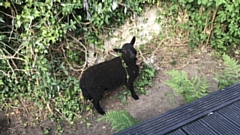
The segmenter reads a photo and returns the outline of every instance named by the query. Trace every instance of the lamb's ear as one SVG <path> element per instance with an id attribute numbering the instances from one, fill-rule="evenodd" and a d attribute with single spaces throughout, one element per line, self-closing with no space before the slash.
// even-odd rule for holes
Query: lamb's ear
<path id="1" fill-rule="evenodd" d="M 135 36 L 134 36 L 131 41 L 130 44 L 134 45 L 135 41 Z"/>
<path id="2" fill-rule="evenodd" d="M 117 52 L 121 53 L 122 51 L 122 49 L 114 49 L 115 52 Z"/>

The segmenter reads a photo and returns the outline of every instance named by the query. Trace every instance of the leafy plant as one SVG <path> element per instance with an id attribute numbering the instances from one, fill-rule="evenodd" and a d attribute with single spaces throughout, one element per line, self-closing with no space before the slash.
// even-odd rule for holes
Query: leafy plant
<path id="1" fill-rule="evenodd" d="M 217 82 L 218 80 L 219 86 L 218 84 L 219 89 L 222 89 L 226 87 L 236 83 L 239 82 L 240 82 L 240 64 L 239 66 L 238 61 L 235 60 L 229 56 L 225 54 L 224 54 L 222 58 L 223 58 L 223 62 L 225 67 L 223 71 L 219 73 L 216 74 L 216 76 L 218 77 L 214 78 Z"/>
<path id="2" fill-rule="evenodd" d="M 121 110 L 119 111 L 108 111 L 105 116 L 100 117 L 97 121 L 104 121 L 110 123 L 110 125 L 112 130 L 116 130 L 116 132 L 118 132 L 132 126 L 133 126 L 137 124 L 141 122 L 139 121 L 133 117 L 132 117 L 130 113 L 125 110 Z"/>
<path id="3" fill-rule="evenodd" d="M 129 91 L 128 89 L 127 91 L 127 89 L 124 85 L 123 89 L 124 87 L 124 91 L 113 97 L 120 99 L 120 100 L 122 104 L 126 104 L 127 98 L 127 97 L 131 95 Z"/>
<path id="4" fill-rule="evenodd" d="M 142 94 L 146 94 L 147 96 L 148 92 L 146 89 L 147 86 L 152 86 L 153 79 L 156 74 L 156 71 L 153 66 L 149 65 L 145 63 L 142 63 L 142 67 L 143 67 L 141 71 L 140 72 L 138 79 L 134 85 L 136 89 L 136 91 Z"/>
<path id="5" fill-rule="evenodd" d="M 189 46 L 194 47 L 206 45 L 210 45 L 220 53 L 234 53 L 234 49 L 236 48 L 240 41 L 240 34 L 239 27 L 240 16 L 239 18 L 240 10 L 239 12 L 240 1 L 236 0 L 237 1 L 221 0 L 210 0 L 212 1 L 204 0 L 183 0 L 179 1 L 170 1 L 166 2 L 167 8 L 161 14 L 172 19 L 172 24 L 178 28 L 176 32 L 189 38 L 188 42 Z"/>
<path id="6" fill-rule="evenodd" d="M 51 129 L 47 128 L 45 130 L 44 128 L 44 133 L 42 134 L 46 135 L 49 135 L 50 134 L 50 130 Z"/>
<path id="7" fill-rule="evenodd" d="M 178 95 L 180 95 L 179 94 L 183 96 L 185 101 L 186 102 L 188 103 L 193 101 L 206 95 L 207 95 L 208 89 L 210 85 L 204 76 L 202 80 L 198 75 L 192 77 L 189 79 L 188 80 L 188 75 L 186 71 L 184 71 L 180 72 L 176 70 L 172 70 L 166 72 L 167 75 L 171 75 L 173 77 L 164 82 L 173 89 L 175 94 Z"/>
<path id="8" fill-rule="evenodd" d="M 175 99 L 174 95 L 173 95 L 170 93 L 165 93 L 165 95 L 167 98 L 169 102 L 173 104 L 173 106 L 177 107 L 176 101 L 173 99 Z"/>
<path id="9" fill-rule="evenodd" d="M 34 118 L 40 121 L 41 115 L 46 115 L 52 120 L 64 119 L 72 123 L 74 119 L 80 118 L 83 107 L 82 103 L 81 90 L 79 89 L 78 78 L 85 65 L 87 54 L 86 45 L 93 44 L 98 47 L 103 45 L 103 40 L 99 35 L 108 33 L 111 29 L 123 23 L 129 16 L 141 13 L 143 10 L 144 3 L 155 3 L 151 0 L 129 1 L 117 1 L 113 0 L 95 1 L 89 1 L 81 0 L 69 1 L 51 0 L 43 1 L 35 0 L 37 1 L 28 0 L 24 1 L 18 0 L 16 1 L 0 1 L 0 60 L 0 110 L 10 110 L 15 107 L 20 108 L 26 104 L 26 109 L 39 114 L 32 114 Z"/>
<path id="10" fill-rule="evenodd" d="M 156 70 L 151 66 L 145 63 L 142 63 L 143 68 L 142 69 L 139 74 L 138 78 L 134 84 L 135 90 L 137 92 L 141 94 L 143 94 L 147 95 L 148 93 L 147 89 L 145 88 L 148 86 L 152 86 L 153 79 L 156 74 Z M 128 90 L 124 87 L 124 91 L 117 95 L 115 97 L 120 99 L 123 104 L 125 104 L 128 96 L 130 95 L 130 91 Z"/>

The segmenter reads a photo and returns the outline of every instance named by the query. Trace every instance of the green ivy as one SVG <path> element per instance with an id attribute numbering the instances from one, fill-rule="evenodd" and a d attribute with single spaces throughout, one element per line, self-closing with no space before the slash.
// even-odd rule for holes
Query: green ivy
<path id="1" fill-rule="evenodd" d="M 141 70 L 137 79 L 135 83 L 134 81 L 134 87 L 136 92 L 142 94 L 148 95 L 148 92 L 147 87 L 152 86 L 153 81 L 155 74 L 156 76 L 156 71 L 154 67 L 145 63 L 140 64 L 142 65 L 142 70 Z M 125 87 L 124 86 L 124 91 L 117 95 L 115 97 L 121 100 L 122 103 L 125 104 L 127 100 L 127 97 L 131 95 L 129 90 Z"/>
<path id="2" fill-rule="evenodd" d="M 0 1 L 0 8 L 1 12 L 0 17 L 0 86 L 0 110 L 9 109 L 16 106 L 21 107 L 23 100 L 31 106 L 37 108 L 39 112 L 46 112 L 51 119 L 60 118 L 67 120 L 71 122 L 76 118 L 80 118 L 83 107 L 81 92 L 79 87 L 78 80 L 81 72 L 85 66 L 85 57 L 87 56 L 86 47 L 89 44 L 94 44 L 95 46 L 102 47 L 104 41 L 100 35 L 108 33 L 111 29 L 123 24 L 127 18 L 140 14 L 143 10 L 144 5 L 154 3 L 154 0 L 136 0 L 124 1 L 106 0 L 102 1 L 88 0 L 63 1 L 57 0 L 35 1 L 29 0 L 17 0 L 13 1 Z"/>
<path id="3" fill-rule="evenodd" d="M 148 91 L 147 91 L 146 87 L 149 86 L 151 87 L 153 82 L 154 76 L 156 75 L 156 71 L 154 67 L 145 63 L 142 63 L 143 68 L 142 69 L 140 72 L 139 76 L 138 77 L 138 81 L 135 83 L 134 84 L 135 87 L 137 92 L 143 94 L 148 95 Z"/>

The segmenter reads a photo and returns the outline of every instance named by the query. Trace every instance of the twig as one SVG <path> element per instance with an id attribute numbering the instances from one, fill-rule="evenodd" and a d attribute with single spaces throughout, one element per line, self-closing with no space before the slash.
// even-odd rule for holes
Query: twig
<path id="1" fill-rule="evenodd" d="M 1 71 L 4 75 L 5 76 L 9 77 L 11 76 L 2 70 L 0 70 L 0 73 Z"/>
<path id="2" fill-rule="evenodd" d="M 47 104 L 47 107 L 49 111 L 52 115 L 54 114 L 51 108 L 50 107 L 49 103 L 45 103 Z M 44 101 L 45 102 L 46 102 L 44 97 L 42 95 L 42 97 Z"/>
<path id="3" fill-rule="evenodd" d="M 11 40 L 12 35 L 14 31 L 14 25 L 11 26 L 11 31 L 9 37 L 8 38 L 8 42 L 12 41 Z"/>
<path id="4" fill-rule="evenodd" d="M 81 24 L 86 25 L 92 24 L 92 22 L 81 22 Z"/>
<path id="5" fill-rule="evenodd" d="M 218 6 L 217 6 L 214 11 L 211 23 L 211 27 L 210 34 L 208 37 L 206 44 L 207 46 L 208 44 L 210 39 L 213 33 L 213 28 L 214 30 L 213 23 L 215 19 L 216 15 L 216 14 L 218 10 Z"/>
<path id="6" fill-rule="evenodd" d="M 23 61 L 26 61 L 23 59 L 18 57 L 10 56 L 6 56 L 0 55 L 0 59 L 5 59 L 3 60 L 10 59 L 15 59 Z M 0 48 L 0 50 L 1 50 L 1 49 Z"/>
<path id="7" fill-rule="evenodd" d="M 18 15 L 18 12 L 13 2 L 11 1 L 10 0 L 12 7 L 13 7 L 15 12 L 14 13 Z"/>
<path id="8" fill-rule="evenodd" d="M 143 55 L 142 51 L 139 49 L 139 53 L 140 55 L 143 59 L 144 62 L 146 59 Z"/>
<path id="9" fill-rule="evenodd" d="M 15 52 L 16 53 L 12 56 L 15 56 L 17 52 L 15 49 L 5 43 L 1 41 L 0 42 L 0 43 L 4 45 L 4 46 L 9 48 Z M 20 55 L 24 57 L 24 55 L 20 54 L 18 55 Z M 5 49 L 5 51 L 6 51 L 6 50 Z"/>
<path id="10" fill-rule="evenodd" d="M 186 67 L 189 63 L 189 62 L 188 60 L 186 64 L 181 66 L 182 67 L 174 68 L 178 70 L 179 69 Z"/>
<path id="11" fill-rule="evenodd" d="M 187 44 L 183 44 L 185 43 L 178 45 L 168 45 L 168 47 L 178 47 L 187 46 Z"/>
<path id="12" fill-rule="evenodd" d="M 13 16 L 6 13 L 2 11 L 0 11 L 0 13 L 2 13 L 7 16 L 13 19 L 16 17 L 13 17 Z"/>
<path id="13" fill-rule="evenodd" d="M 79 22 L 75 15 L 72 13 L 73 17 L 77 22 L 81 27 L 81 22 Z"/>
<path id="14" fill-rule="evenodd" d="M 129 8 L 133 13 L 134 11 L 131 7 L 126 5 L 126 4 L 119 2 L 118 1 L 118 5 Z"/>
<path id="15" fill-rule="evenodd" d="M 75 69 L 72 65 L 68 60 L 65 53 L 66 52 L 63 47 L 63 45 L 61 48 L 65 59 L 67 63 L 70 67 L 72 70 L 77 71 L 77 72 L 83 70 L 81 69 Z"/>
<path id="16" fill-rule="evenodd" d="M 207 25 L 209 21 L 208 20 L 208 16 L 210 13 L 209 9 L 208 12 L 206 16 L 204 29 L 203 32 L 206 33 L 207 33 L 208 25 Z M 200 46 L 202 46 L 204 41 L 205 40 L 202 40 Z"/>
<path id="17" fill-rule="evenodd" d="M 11 70 L 14 75 L 15 73 L 10 63 L 9 64 L 9 60 L 7 60 L 7 63 Z M 15 80 L 18 82 L 16 77 L 15 76 Z"/>
<path id="18" fill-rule="evenodd" d="M 63 113 L 61 113 L 56 107 L 55 109 L 62 117 L 64 117 L 64 119 L 68 121 L 70 123 L 72 122 L 63 115 Z"/>
<path id="19" fill-rule="evenodd" d="M 19 47 L 15 52 L 13 56 L 18 55 L 16 54 L 23 56 L 23 57 L 25 56 L 18 52 L 25 47 L 24 45 L 20 45 Z"/>
<path id="20" fill-rule="evenodd" d="M 82 44 L 79 40 L 72 36 L 73 35 L 68 34 L 68 36 L 69 36 L 77 42 L 83 47 L 85 51 L 84 50 L 85 56 L 85 60 L 88 60 L 87 59 L 87 48 L 85 47 L 86 46 Z M 81 70 L 83 71 L 85 68 L 87 64 L 87 62 L 85 61 L 83 65 L 83 68 Z M 81 76 L 83 72 L 81 72 L 80 76 L 81 78 Z"/>
<path id="21" fill-rule="evenodd" d="M 164 41 L 168 39 L 169 38 L 166 38 L 162 40 L 161 41 L 158 45 L 156 49 L 153 51 L 151 55 L 154 56 L 152 55 L 156 55 L 155 54 L 158 49 L 162 44 Z"/>
<path id="22" fill-rule="evenodd" d="M 22 98 L 18 99 L 20 100 L 23 106 L 25 111 L 29 114 L 29 111 L 26 106 L 22 100 Z"/>

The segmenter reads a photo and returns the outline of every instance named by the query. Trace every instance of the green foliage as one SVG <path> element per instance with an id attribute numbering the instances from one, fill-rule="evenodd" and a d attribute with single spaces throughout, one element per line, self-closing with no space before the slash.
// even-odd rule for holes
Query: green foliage
<path id="1" fill-rule="evenodd" d="M 224 66 L 225 66 L 224 70 L 221 72 L 216 74 L 216 76 L 218 77 L 214 78 L 217 82 L 218 80 L 219 85 L 219 89 L 222 89 L 226 87 L 234 84 L 240 82 L 240 64 L 239 66 L 238 61 L 234 60 L 234 59 L 229 57 L 229 56 L 224 54 L 223 57 Z"/>
<path id="2" fill-rule="evenodd" d="M 109 122 L 112 130 L 116 130 L 116 132 L 118 132 L 132 126 L 136 125 L 137 124 L 141 122 L 139 121 L 133 117 L 132 117 L 130 113 L 124 110 L 119 110 L 121 111 L 109 111 L 103 116 L 98 119 L 98 121 L 102 121 Z"/>
<path id="3" fill-rule="evenodd" d="M 44 135 L 49 135 L 50 134 L 50 130 L 51 129 L 47 128 L 45 129 L 44 130 Z"/>
<path id="4" fill-rule="evenodd" d="M 129 90 L 124 86 L 122 87 L 124 87 L 124 91 L 115 96 L 115 98 L 121 99 L 120 100 L 122 104 L 126 104 L 127 98 L 127 97 L 131 95 Z"/>
<path id="5" fill-rule="evenodd" d="M 170 103 L 172 103 L 176 108 L 177 106 L 177 104 L 175 100 L 175 96 L 170 93 L 165 93 L 165 95 Z"/>
<path id="6" fill-rule="evenodd" d="M 135 91 L 138 93 L 147 95 L 148 93 L 147 88 L 146 90 L 147 86 L 152 86 L 153 79 L 156 74 L 156 70 L 151 66 L 145 63 L 142 63 L 142 70 L 140 70 L 140 73 L 137 80 L 134 83 Z M 130 95 L 130 91 L 125 88 L 124 86 L 124 91 L 116 96 L 115 97 L 120 99 L 123 104 L 125 104 L 128 96 Z"/>
<path id="7" fill-rule="evenodd" d="M 172 22 L 176 27 L 181 28 L 184 32 L 185 36 L 189 38 L 189 46 L 195 47 L 201 45 L 210 45 L 220 53 L 234 53 L 234 48 L 236 48 L 240 41 L 240 30 L 239 32 L 240 24 L 239 26 L 240 18 L 240 9 L 239 11 L 240 1 L 238 0 L 231 1 L 227 0 L 183 0 L 179 1 L 171 1 L 171 3 L 163 14 L 164 15 L 173 19 Z"/>
<path id="8" fill-rule="evenodd" d="M 151 86 L 150 87 L 152 86 L 153 79 L 156 74 L 156 71 L 153 66 L 149 65 L 145 63 L 142 63 L 142 70 L 140 72 L 138 79 L 134 84 L 135 87 L 137 92 L 142 94 L 146 94 L 147 96 L 148 92 L 146 89 L 147 86 Z"/>
<path id="9" fill-rule="evenodd" d="M 188 75 L 186 71 L 184 71 L 180 72 L 176 70 L 171 70 L 173 71 L 167 71 L 165 74 L 173 76 L 164 83 L 171 87 L 174 91 L 174 93 L 178 95 L 179 94 L 183 96 L 185 101 L 186 102 L 188 103 L 193 101 L 206 95 L 207 95 L 208 89 L 210 85 L 204 76 L 202 80 L 198 75 L 192 77 L 189 79 L 188 80 Z"/>
<path id="10" fill-rule="evenodd" d="M 72 123 L 75 118 L 80 118 L 79 114 L 83 109 L 81 93 L 77 79 L 85 65 L 86 51 L 86 45 L 91 44 L 98 46 L 103 46 L 103 40 L 100 35 L 110 32 L 109 28 L 113 28 L 125 22 L 125 19 L 132 15 L 136 15 L 143 11 L 143 7 L 145 3 L 151 3 L 155 2 L 151 0 L 129 1 L 123 1 L 119 2 L 111 0 L 97 1 L 86 1 L 82 0 L 68 1 L 53 0 L 39 1 L 26 0 L 26 1 L 16 0 L 18 1 L 0 1 L 0 8 L 1 12 L 0 17 L 0 78 L 0 110 L 16 107 L 21 108 L 23 104 L 27 104 L 29 110 L 37 111 L 40 115 L 33 114 L 38 120 L 44 112 L 53 120 L 60 118 L 67 120 Z"/>

